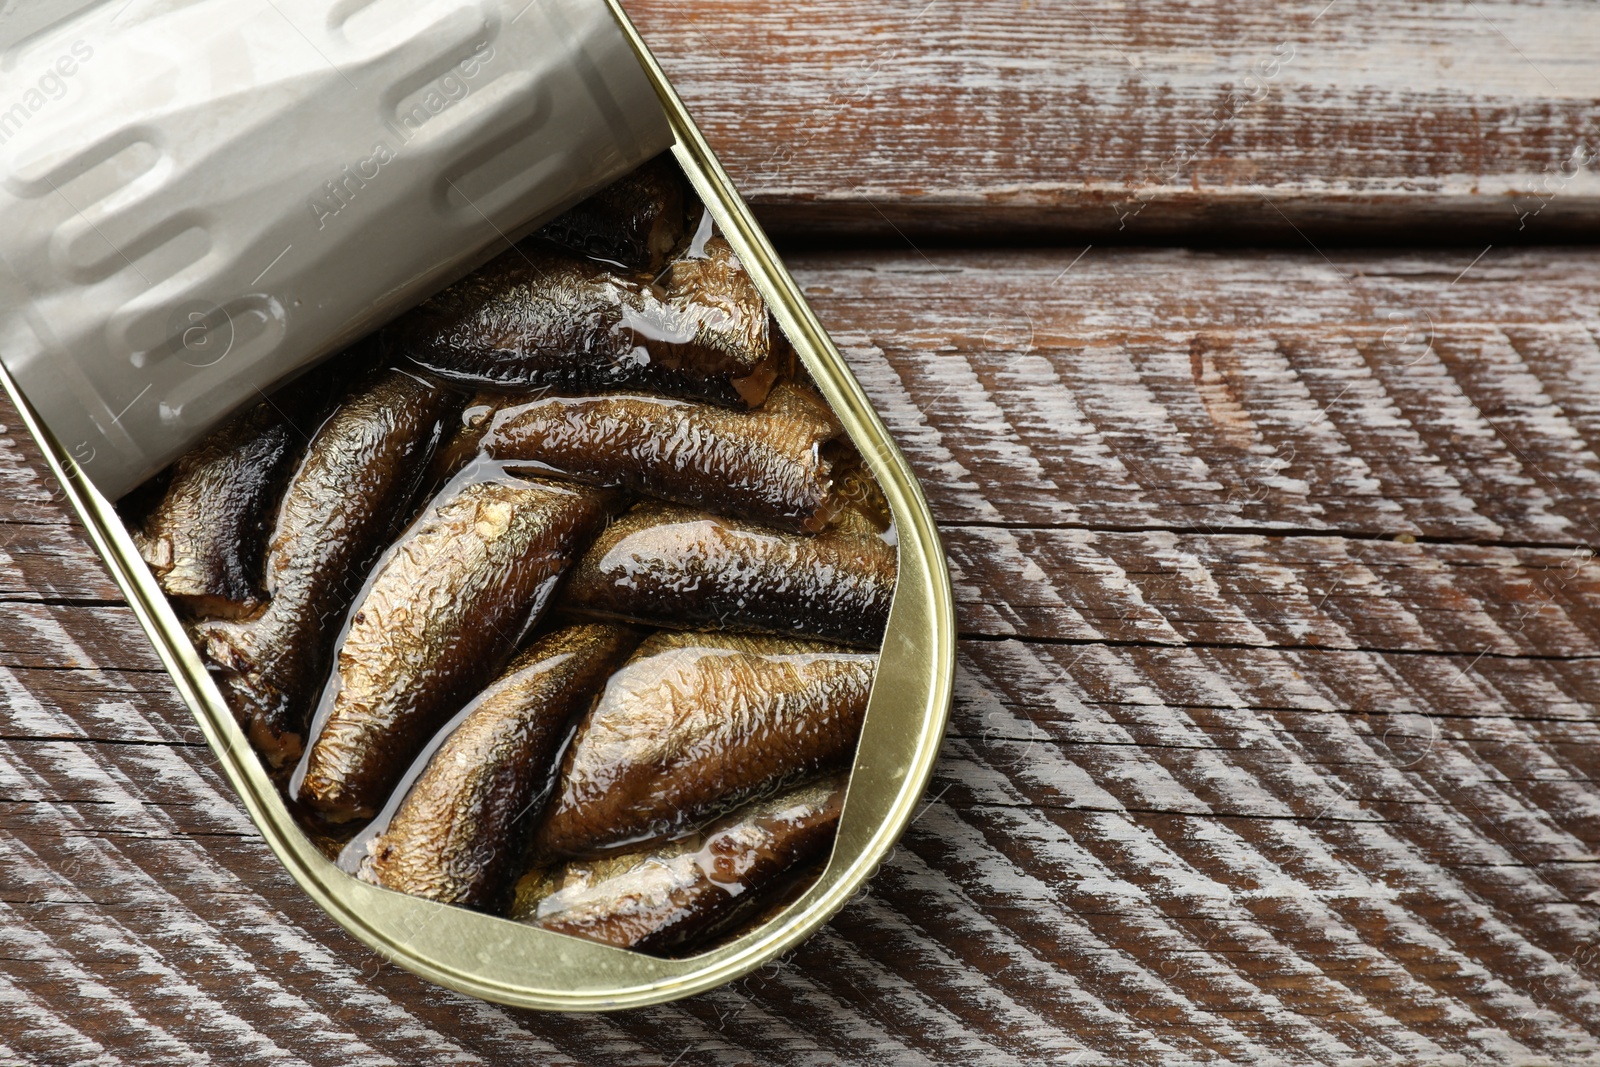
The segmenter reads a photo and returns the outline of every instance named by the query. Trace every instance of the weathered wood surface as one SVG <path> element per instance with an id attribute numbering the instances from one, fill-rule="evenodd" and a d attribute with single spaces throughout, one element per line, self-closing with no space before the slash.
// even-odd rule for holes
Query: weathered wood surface
<path id="1" fill-rule="evenodd" d="M 1037 253 L 816 253 L 793 258 L 796 273 L 923 479 L 949 542 L 963 631 L 954 722 L 928 805 L 876 881 L 815 939 L 762 973 L 688 1002 L 611 1016 L 555 1017 L 505 1010 L 431 988 L 352 943 L 294 889 L 247 822 L 115 590 L 51 495 L 32 445 L 10 429 L 0 451 L 0 1062 L 769 1064 L 1036 1063 L 1600 1063 L 1600 565 L 1591 559 L 1600 457 L 1600 252 L 1558 251 L 1471 255 L 1236 256 L 1072 249 Z"/>
<path id="2" fill-rule="evenodd" d="M 1600 10 L 1587 0 L 1473 0 L 1461 3 L 1379 0 L 1090 4 L 1066 0 L 829 0 L 788 6 L 745 0 L 690 5 L 677 0 L 624 0 L 744 194 L 775 229 L 792 232 L 953 233 L 987 239 L 1071 232 L 1097 239 L 1179 234 L 1231 240 L 1243 234 L 1295 239 L 1289 222 L 1312 234 L 1394 236 L 1396 229 L 1493 240 L 1600 233 L 1600 86 L 1592 72 L 1600 46 Z"/>

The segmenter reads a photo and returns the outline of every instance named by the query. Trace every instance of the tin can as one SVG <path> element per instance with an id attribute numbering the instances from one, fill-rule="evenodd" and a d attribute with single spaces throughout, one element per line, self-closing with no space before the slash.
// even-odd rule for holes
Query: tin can
<path id="1" fill-rule="evenodd" d="M 885 427 L 629 20 L 614 0 L 605 4 L 659 105 L 677 161 L 765 297 L 771 312 L 879 482 L 897 531 L 898 581 L 833 849 L 821 873 L 804 893 L 766 923 L 706 952 L 683 958 L 662 958 L 572 938 L 489 915 L 378 888 L 345 874 L 304 835 L 255 754 L 105 492 L 96 484 L 2 362 L 0 380 L 154 647 L 254 822 L 285 867 L 310 896 L 355 937 L 397 964 L 444 986 L 502 1004 L 549 1010 L 607 1010 L 642 1006 L 702 992 L 749 972 L 801 942 L 831 917 L 868 880 L 912 819 L 935 763 L 947 720 L 953 675 L 954 622 L 949 578 L 938 536 L 921 489 Z"/>

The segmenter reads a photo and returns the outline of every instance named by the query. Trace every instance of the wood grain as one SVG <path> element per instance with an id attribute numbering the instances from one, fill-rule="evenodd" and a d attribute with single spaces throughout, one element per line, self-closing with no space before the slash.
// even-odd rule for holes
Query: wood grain
<path id="1" fill-rule="evenodd" d="M 1374 0 L 1089 4 L 1066 0 L 830 0 L 786 7 L 746 0 L 626 0 L 626 6 L 743 192 L 775 231 L 810 238 L 829 233 L 1023 239 L 1188 237 L 1299 240 L 1295 227 L 1318 238 L 1432 233 L 1450 240 L 1593 236 L 1600 231 L 1600 94 L 1590 68 L 1600 34 L 1600 12 L 1584 0 L 1473 0 L 1467 3 Z"/>
<path id="2" fill-rule="evenodd" d="M 903 448 L 921 465 L 944 523 L 1242 532 L 1337 532 L 1349 535 L 1577 546 L 1597 538 L 1596 343 L 1600 320 L 1587 280 L 1600 261 L 1590 252 L 1402 255 L 1237 255 L 1093 249 L 1079 260 L 1076 252 L 797 256 L 808 296 L 829 313 L 836 335 Z"/>
<path id="3" fill-rule="evenodd" d="M 357 947 L 292 886 L 244 817 L 126 608 L 47 486 L 31 443 L 0 433 L 0 1040 L 0 1062 L 511 1063 L 597 1064 L 1600 1063 L 1600 564 L 1593 559 L 1600 456 L 1600 253 L 1571 249 L 1472 256 L 1449 253 L 1265 256 L 1070 249 L 1056 252 L 807 253 L 790 263 L 923 480 L 945 531 L 962 636 L 953 725 L 927 805 L 877 879 L 814 940 L 756 975 L 687 1002 L 616 1015 L 556 1017 L 506 1010 L 434 989 Z"/>

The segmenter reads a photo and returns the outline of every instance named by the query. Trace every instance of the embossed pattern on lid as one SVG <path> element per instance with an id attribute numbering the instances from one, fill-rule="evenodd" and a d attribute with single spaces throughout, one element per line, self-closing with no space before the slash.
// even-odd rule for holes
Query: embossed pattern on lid
<path id="1" fill-rule="evenodd" d="M 349 0 L 331 5 L 305 0 L 245 5 L 219 0 L 164 6 L 138 1 L 77 12 L 15 44 L 0 63 L 0 357 L 73 459 L 105 495 L 114 499 L 168 462 L 228 412 L 466 272 L 506 243 L 672 143 L 660 103 L 608 8 L 597 0 Z"/>

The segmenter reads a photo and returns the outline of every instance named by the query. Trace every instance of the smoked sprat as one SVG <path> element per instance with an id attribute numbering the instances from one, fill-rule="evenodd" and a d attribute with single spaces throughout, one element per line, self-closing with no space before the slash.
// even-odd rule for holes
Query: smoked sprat
<path id="1" fill-rule="evenodd" d="M 145 560 L 181 614 L 219 687 L 308 836 L 350 875 L 389 889 L 636 951 L 685 954 L 737 935 L 794 900 L 832 848 L 897 580 L 895 533 L 867 466 L 794 356 L 755 283 L 669 157 L 662 157 L 584 202 L 304 380 L 241 413 L 123 504 Z"/>

